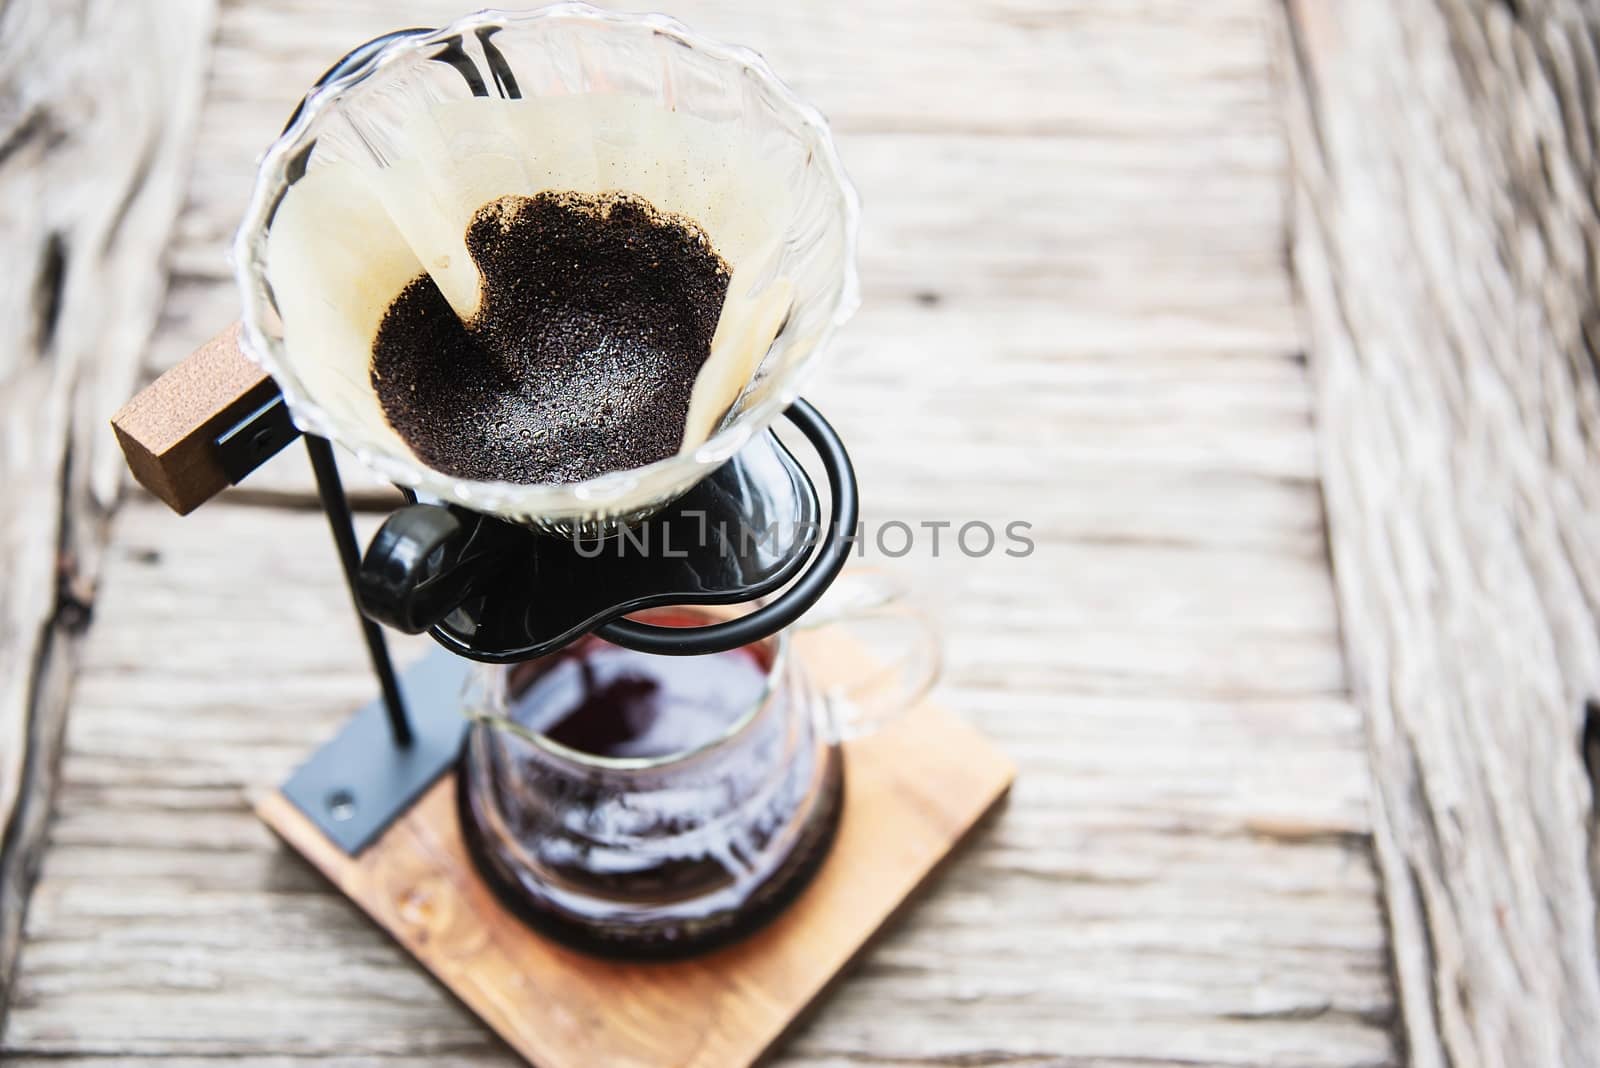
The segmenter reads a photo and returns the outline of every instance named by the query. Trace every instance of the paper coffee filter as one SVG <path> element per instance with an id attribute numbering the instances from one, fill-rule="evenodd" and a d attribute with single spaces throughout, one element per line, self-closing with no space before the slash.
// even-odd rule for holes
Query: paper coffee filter
<path id="1" fill-rule="evenodd" d="M 472 217 L 485 204 L 507 194 L 533 195 L 542 191 L 629 192 L 700 225 L 731 269 L 731 281 L 707 362 L 695 382 L 681 451 L 692 451 L 712 436 L 753 377 L 792 311 L 796 286 L 784 273 L 785 224 L 794 216 L 789 183 L 732 122 L 716 122 L 666 108 L 651 100 L 621 95 L 576 94 L 532 99 L 469 98 L 432 103 L 403 117 L 373 154 L 331 151 L 285 192 L 267 235 L 267 275 L 282 322 L 284 357 L 308 394 L 339 422 L 358 425 L 387 451 L 411 452 L 387 422 L 369 380 L 372 346 L 386 309 L 406 284 L 426 270 L 458 314 L 469 321 L 478 311 L 481 279 L 464 241 Z"/>
<path id="2" fill-rule="evenodd" d="M 421 265 L 359 171 L 345 163 L 319 167 L 294 186 L 280 204 L 269 235 L 269 280 L 284 332 L 285 356 L 300 379 L 301 386 L 339 425 L 364 427 L 390 450 L 406 455 L 410 449 L 388 423 L 370 383 L 370 352 L 382 318 L 397 293 L 421 272 Z"/>

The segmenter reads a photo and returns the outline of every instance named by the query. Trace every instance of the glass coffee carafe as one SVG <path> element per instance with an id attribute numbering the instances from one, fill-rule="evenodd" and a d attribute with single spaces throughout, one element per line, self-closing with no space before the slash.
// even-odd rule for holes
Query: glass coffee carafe
<path id="1" fill-rule="evenodd" d="M 803 623 L 754 645 L 704 657 L 657 656 L 625 650 L 592 635 L 540 660 L 478 669 L 468 689 L 467 712 L 473 718 L 459 770 L 458 795 L 463 834 L 482 874 L 499 895 L 532 925 L 582 949 L 639 957 L 677 955 L 742 935 L 771 917 L 801 889 L 823 859 L 839 818 L 846 778 L 840 741 L 876 726 L 905 708 L 927 688 L 937 671 L 938 647 L 928 623 L 884 576 L 869 572 L 846 575 Z M 827 664 L 829 683 L 822 683 L 794 649 L 806 630 L 844 628 L 876 655 L 855 665 Z M 721 615 L 711 609 L 667 608 L 640 614 L 660 626 L 701 625 Z"/>

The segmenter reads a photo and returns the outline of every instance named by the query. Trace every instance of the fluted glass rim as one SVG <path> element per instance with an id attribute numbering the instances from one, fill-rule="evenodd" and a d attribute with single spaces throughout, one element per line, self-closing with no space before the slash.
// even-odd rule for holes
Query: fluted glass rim
<path id="1" fill-rule="evenodd" d="M 275 379 L 301 431 L 338 443 L 385 480 L 479 510 L 561 519 L 608 514 L 608 507 L 648 482 L 671 488 L 674 496 L 730 458 L 793 403 L 838 330 L 861 305 L 857 263 L 860 199 L 842 164 L 828 122 L 819 110 L 802 100 L 755 50 L 710 39 L 665 14 L 613 12 L 580 2 L 564 2 L 529 10 L 484 9 L 457 19 L 438 29 L 390 40 L 356 68 L 315 88 L 306 98 L 291 124 L 261 157 L 247 211 L 232 243 L 231 256 L 243 304 L 241 350 Z M 348 439 L 336 419 L 310 397 L 284 356 L 282 339 L 269 335 L 266 322 L 276 311 L 267 280 L 267 248 L 270 220 L 291 183 L 289 173 L 322 119 L 347 91 L 404 59 L 483 29 L 523 27 L 551 20 L 585 21 L 647 29 L 719 61 L 737 66 L 755 81 L 767 103 L 804 135 L 814 159 L 839 197 L 843 236 L 840 285 L 825 323 L 812 349 L 783 372 L 777 386 L 698 447 L 640 467 L 565 484 L 533 484 L 456 478 L 432 469 L 417 457 L 408 463 Z"/>

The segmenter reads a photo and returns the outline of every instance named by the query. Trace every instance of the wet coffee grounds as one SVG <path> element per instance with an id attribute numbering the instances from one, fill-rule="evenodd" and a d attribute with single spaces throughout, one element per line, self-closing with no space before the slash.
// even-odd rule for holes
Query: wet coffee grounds
<path id="1" fill-rule="evenodd" d="M 374 341 L 371 380 L 387 419 L 422 461 L 451 477 L 529 483 L 570 483 L 664 459 L 679 450 L 696 374 L 708 356 L 730 274 L 703 231 L 689 220 L 659 212 L 643 199 L 625 194 L 544 193 L 497 199 L 474 214 L 465 242 L 483 278 L 479 312 L 470 324 L 462 322 L 426 273 L 411 281 L 388 308 Z"/>

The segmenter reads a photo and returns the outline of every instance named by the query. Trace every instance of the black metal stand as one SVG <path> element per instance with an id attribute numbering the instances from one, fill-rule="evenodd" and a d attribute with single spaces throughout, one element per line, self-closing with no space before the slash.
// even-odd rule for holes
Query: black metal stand
<path id="1" fill-rule="evenodd" d="M 442 650 L 436 650 L 401 676 L 396 673 L 381 626 L 362 614 L 355 584 L 361 555 L 350 507 L 329 441 L 318 436 L 305 434 L 305 443 L 319 493 L 381 695 L 361 708 L 283 784 L 282 792 L 340 848 L 353 857 L 371 843 L 455 762 L 468 722 L 459 707 L 470 663 Z M 279 396 L 215 438 L 219 461 L 237 483 L 300 433 L 287 418 L 287 407 Z"/>
<path id="2" fill-rule="evenodd" d="M 468 721 L 458 707 L 470 664 L 439 649 L 398 678 L 381 627 L 361 613 L 355 587 L 360 555 L 352 514 L 329 441 L 309 433 L 304 438 L 322 502 L 382 696 L 363 707 L 284 784 L 281 791 L 345 852 L 354 856 L 372 842 L 455 762 Z"/>
<path id="3" fill-rule="evenodd" d="M 380 625 L 362 613 L 356 588 L 361 556 L 348 499 L 344 492 L 331 445 L 326 439 L 307 433 L 305 441 L 317 484 L 320 499 L 339 553 L 348 588 L 380 688 L 395 745 L 403 748 L 412 745 L 413 735 L 404 700 Z"/>
<path id="4" fill-rule="evenodd" d="M 406 671 L 397 682 L 411 710 L 411 740 L 405 745 L 396 744 L 386 702 L 379 698 L 363 706 L 284 783 L 280 791 L 336 845 L 352 857 L 372 843 L 456 762 L 469 721 L 460 704 L 471 664 L 439 648 Z"/>

